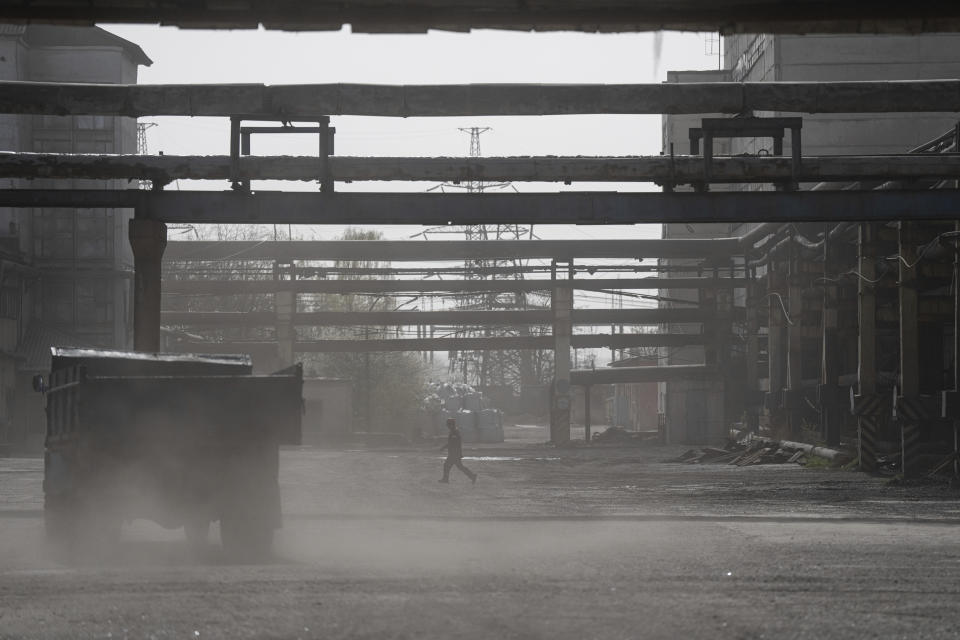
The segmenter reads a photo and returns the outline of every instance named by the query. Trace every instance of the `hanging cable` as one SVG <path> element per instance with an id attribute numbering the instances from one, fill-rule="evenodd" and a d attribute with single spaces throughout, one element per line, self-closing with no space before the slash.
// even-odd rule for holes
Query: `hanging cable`
<path id="1" fill-rule="evenodd" d="M 763 298 L 776 297 L 779 302 L 781 308 L 784 316 L 789 326 L 795 326 L 794 322 L 791 318 L 787 309 L 785 305 L 782 296 L 778 293 L 772 292 L 768 294 Z"/>
<path id="2" fill-rule="evenodd" d="M 853 275 L 871 284 L 877 284 L 885 277 L 892 274 L 888 273 L 881 274 L 877 279 L 871 279 L 865 276 L 855 269 L 853 269 L 839 274 L 837 278 L 823 277 L 816 278 L 814 282 L 822 281 L 833 282 L 841 282 L 843 277 L 847 275 Z"/>
<path id="3" fill-rule="evenodd" d="M 935 237 L 929 242 L 921 246 L 920 250 L 916 259 L 913 263 L 910 263 L 899 254 L 887 257 L 887 260 L 898 260 L 904 264 L 906 268 L 911 269 L 915 267 L 925 256 L 930 249 L 939 243 L 942 238 L 955 237 L 960 234 L 956 231 L 949 231 L 940 234 Z"/>

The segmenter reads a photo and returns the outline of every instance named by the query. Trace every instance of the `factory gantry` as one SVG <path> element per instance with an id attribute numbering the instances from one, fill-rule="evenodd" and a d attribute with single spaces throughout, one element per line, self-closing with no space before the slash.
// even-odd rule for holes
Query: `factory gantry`
<path id="1" fill-rule="evenodd" d="M 853 436 L 866 471 L 896 448 L 904 475 L 918 474 L 927 456 L 957 455 L 958 333 L 958 128 L 943 131 L 960 110 L 960 81 L 919 73 L 913 79 L 810 77 L 788 72 L 790 47 L 809 35 L 777 42 L 741 32 L 832 34 L 865 28 L 897 38 L 932 38 L 948 49 L 957 38 L 912 34 L 960 29 L 960 12 L 944 3 L 857 5 L 840 2 L 790 12 L 786 3 L 763 3 L 765 8 L 690 2 L 686 13 L 633 3 L 573 4 L 563 10 L 488 9 L 467 1 L 444 11 L 398 14 L 377 3 L 315 3 L 303 14 L 303 2 L 247 3 L 243 15 L 205 4 L 192 11 L 157 9 L 150 3 L 74 3 L 63 1 L 3 6 L 0 18 L 19 20 L 166 22 L 185 25 L 335 28 L 348 21 L 361 31 L 485 27 L 606 31 L 721 25 L 733 44 L 725 71 L 675 74 L 664 84 L 594 85 L 161 85 L 0 81 L 0 113 L 49 117 L 211 116 L 231 120 L 230 156 L 196 156 L 8 152 L 0 154 L 0 177 L 19 180 L 145 180 L 152 189 L 0 188 L 0 207 L 131 209 L 129 236 L 134 258 L 134 347 L 158 351 L 161 327 L 272 327 L 281 364 L 310 351 L 552 349 L 556 357 L 551 400 L 553 441 L 568 440 L 570 387 L 612 383 L 661 382 L 661 421 L 668 441 L 718 442 L 735 422 L 755 431 L 762 424 L 794 436 L 813 429 L 829 444 Z M 330 116 L 435 117 L 458 116 L 545 116 L 564 114 L 663 114 L 666 136 L 661 156 L 462 158 L 336 156 Z M 664 239 L 581 242 L 302 242 L 235 244 L 167 243 L 168 223 L 379 224 L 664 224 Z M 551 260 L 550 278 L 485 282 L 304 277 L 295 270 L 273 281 L 162 280 L 162 261 L 214 261 L 218 252 L 240 259 L 282 263 L 371 258 L 400 262 L 504 257 Z M 549 310 L 298 311 L 297 295 L 313 293 L 466 292 L 472 288 L 549 292 Z M 660 193 L 584 192 L 480 194 L 336 192 L 338 181 L 478 181 L 657 183 Z M 831 152 L 822 139 L 830 123 L 879 119 L 888 124 L 909 116 L 939 129 L 929 142 L 848 145 L 847 153 Z M 223 295 L 240 289 L 274 296 L 272 312 L 186 312 L 161 309 L 163 289 L 183 295 Z M 660 366 L 572 369 L 570 350 L 598 346 L 660 348 Z M 319 135 L 316 157 L 250 157 L 249 135 L 280 132 L 293 127 Z M 658 309 L 575 309 L 573 290 L 659 290 L 662 300 Z M 361 340 L 299 340 L 297 327 L 372 325 L 418 327 L 417 338 Z M 584 278 L 577 265 L 591 258 L 658 261 L 655 278 Z M 550 326 L 550 334 L 506 337 L 427 337 L 423 327 Z M 316 192 L 251 190 L 251 179 L 319 182 Z M 615 324 L 656 329 L 622 334 L 578 335 L 574 326 Z M 202 179 L 230 183 L 221 191 L 173 191 L 172 181 Z M 230 350 L 243 345 L 199 343 L 206 350 Z M 284 127 L 250 127 L 250 121 L 272 121 Z"/>
<path id="2" fill-rule="evenodd" d="M 0 637 L 15 637 L 566 638 L 956 637 L 960 458 L 960 3 L 955 0 L 110 0 L 0 0 Z"/>

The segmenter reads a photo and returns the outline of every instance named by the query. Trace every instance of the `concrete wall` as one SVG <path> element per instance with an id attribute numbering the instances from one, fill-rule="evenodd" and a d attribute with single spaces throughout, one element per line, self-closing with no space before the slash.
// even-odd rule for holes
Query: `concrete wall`
<path id="1" fill-rule="evenodd" d="M 726 51 L 725 60 L 734 81 L 858 81 L 935 79 L 960 77 L 960 34 L 929 34 L 917 36 L 828 35 L 795 36 L 740 35 L 725 39 Z M 803 153 L 807 155 L 902 153 L 945 132 L 957 122 L 955 114 L 803 114 Z M 771 148 L 769 141 L 752 139 L 737 141 L 732 148 L 732 153 L 755 153 L 762 148 Z M 789 141 L 785 139 L 785 153 L 789 153 Z M 788 113 L 756 115 L 794 115 Z"/>

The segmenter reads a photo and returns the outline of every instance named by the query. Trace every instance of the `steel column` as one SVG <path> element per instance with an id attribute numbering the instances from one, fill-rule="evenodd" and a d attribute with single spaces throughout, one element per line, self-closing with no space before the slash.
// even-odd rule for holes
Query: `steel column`
<path id="1" fill-rule="evenodd" d="M 839 257 L 837 244 L 829 238 L 829 234 L 825 232 L 823 252 L 824 259 L 823 268 L 822 336 L 821 351 L 821 382 L 818 394 L 821 422 L 821 432 L 828 446 L 833 446 L 838 443 L 841 433 L 842 422 L 840 397 L 838 383 L 840 372 L 840 344 L 838 335 L 839 331 L 838 286 L 832 281 L 837 275 L 836 265 Z"/>
<path id="2" fill-rule="evenodd" d="M 571 394 L 570 389 L 571 350 L 573 291 L 563 280 L 556 279 L 552 297 L 553 334 L 554 340 L 554 377 L 552 387 L 551 426 L 551 443 L 560 444 L 569 441 L 570 435 Z"/>
<path id="3" fill-rule="evenodd" d="M 787 392 L 784 404 L 787 414 L 791 437 L 798 438 L 800 434 L 801 416 L 804 394 L 802 379 L 803 345 L 804 328 L 803 317 L 803 288 L 805 276 L 802 270 L 802 260 L 791 245 L 788 273 L 788 287 L 787 304 L 790 317 L 787 321 Z"/>
<path id="4" fill-rule="evenodd" d="M 878 395 L 876 346 L 877 320 L 876 290 L 877 225 L 861 224 L 859 228 L 858 255 L 859 295 L 858 323 L 859 329 L 858 352 L 858 395 L 851 397 L 851 412 L 858 417 L 858 460 L 860 470 L 871 472 L 877 469 L 877 444 L 881 412 L 884 407 L 889 407 L 891 402 Z"/>
<path id="5" fill-rule="evenodd" d="M 589 444 L 592 440 L 591 427 L 591 417 L 590 413 L 591 409 L 591 391 L 592 387 L 589 385 L 583 386 L 584 400 L 584 431 L 585 443 Z"/>
<path id="6" fill-rule="evenodd" d="M 296 340 L 296 331 L 294 323 L 294 318 L 296 311 L 296 295 L 292 286 L 293 273 L 285 269 L 278 268 L 275 275 L 279 288 L 275 294 L 275 333 L 278 345 L 278 356 L 280 369 L 291 366 L 295 363 L 294 350 L 294 344 Z"/>
<path id="7" fill-rule="evenodd" d="M 759 371 L 760 342 L 759 337 L 760 325 L 758 292 L 759 286 L 752 280 L 747 287 L 747 296 L 745 309 L 746 315 L 745 379 L 743 387 L 744 404 L 746 415 L 746 426 L 748 432 L 756 434 L 759 430 L 759 419 L 762 403 L 760 396 Z"/>
<path id="8" fill-rule="evenodd" d="M 918 411 L 911 411 L 910 406 L 920 407 L 920 358 L 917 277 L 917 247 L 920 241 L 917 225 L 907 222 L 900 222 L 898 235 L 899 279 L 898 285 L 899 299 L 900 375 L 896 416 L 900 424 L 901 446 L 901 468 L 904 478 L 914 477 L 919 473 L 918 462 L 922 425 Z"/>

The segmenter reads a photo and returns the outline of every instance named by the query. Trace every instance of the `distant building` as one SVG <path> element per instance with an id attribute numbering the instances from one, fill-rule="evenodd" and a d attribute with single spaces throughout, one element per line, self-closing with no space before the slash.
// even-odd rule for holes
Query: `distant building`
<path id="1" fill-rule="evenodd" d="M 303 385 L 304 406 L 303 431 L 303 440 L 305 444 L 317 444 L 345 437 L 353 432 L 353 384 L 351 380 L 338 378 L 305 378 Z"/>
<path id="2" fill-rule="evenodd" d="M 669 71 L 667 82 L 864 81 L 956 78 L 960 72 L 960 34 L 932 34 L 913 36 L 843 35 L 757 35 L 743 34 L 725 38 L 724 69 L 713 71 Z M 803 114 L 802 151 L 805 156 L 823 155 L 904 153 L 936 137 L 958 124 L 954 114 L 921 113 L 893 113 L 885 114 Z M 741 417 L 725 396 L 725 390 L 710 381 L 662 383 L 660 387 L 660 410 L 664 415 L 669 439 L 674 442 L 717 442 L 725 438 L 727 425 Z M 668 115 L 663 118 L 663 154 L 690 154 L 689 128 L 699 126 L 703 117 L 718 117 L 718 114 Z M 750 226 L 721 224 L 663 224 L 662 238 L 692 238 L 740 236 L 749 230 Z M 716 139 L 714 155 L 771 154 L 770 139 Z M 705 361 L 702 346 L 664 349 L 661 364 L 691 364 Z M 661 290 L 665 298 L 697 300 L 696 290 Z M 712 185 L 711 190 L 773 188 L 753 185 Z M 670 332 L 699 331 L 699 325 L 670 325 Z M 691 261 L 663 260 L 661 265 L 678 268 Z M 790 113 L 759 112 L 752 115 L 767 117 L 797 115 Z M 735 293 L 733 305 L 743 307 L 743 289 Z M 664 276 L 700 275 L 695 271 L 674 271 Z M 784 140 L 784 155 L 791 155 L 789 135 Z M 675 306 L 667 301 L 660 306 Z"/>
<path id="3" fill-rule="evenodd" d="M 126 210 L 90 209 L 0 209 L 0 384 L 0 441 L 37 448 L 42 440 L 44 418 L 41 397 L 29 388 L 32 374 L 50 371 L 49 346 L 53 345 L 128 348 L 132 342 L 132 255 L 127 237 L 127 223 L 133 212 Z M 137 83 L 138 66 L 152 63 L 139 46 L 99 28 L 0 25 L 0 79 L 7 81 Z M 0 115 L 0 151 L 83 153 L 135 153 L 137 148 L 136 119 L 105 116 L 54 116 Z M 5 180 L 0 180 L 0 188 L 129 188 L 123 181 L 63 180 Z"/>

